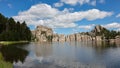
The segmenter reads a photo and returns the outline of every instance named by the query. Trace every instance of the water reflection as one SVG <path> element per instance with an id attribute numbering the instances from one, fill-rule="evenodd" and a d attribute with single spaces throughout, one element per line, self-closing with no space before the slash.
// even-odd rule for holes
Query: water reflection
<path id="1" fill-rule="evenodd" d="M 102 42 L 62 42 L 64 43 L 58 42 L 54 42 L 52 43 L 31 43 L 26 45 L 20 46 L 22 45 L 16 46 L 12 46 L 2 47 L 0 50 L 5 58 L 6 61 L 15 62 L 14 64 L 14 68 L 120 68 L 120 50 L 119 45 Z M 13 54 L 15 55 L 12 55 Z M 8 59 L 10 60 L 7 60 Z M 22 62 L 24 63 L 21 63 Z"/>
<path id="2" fill-rule="evenodd" d="M 2 46 L 0 49 L 1 54 L 2 52 L 2 56 L 3 56 L 5 61 L 13 63 L 14 62 L 18 62 L 19 61 L 24 62 L 25 59 L 28 54 L 28 51 L 25 50 L 17 47 L 15 46 L 9 45 L 11 46 Z"/>
<path id="3" fill-rule="evenodd" d="M 52 49 L 53 51 L 52 43 L 48 42 L 49 43 L 36 44 L 35 49 L 36 56 L 42 56 L 47 57 L 48 55 L 52 55 Z"/>

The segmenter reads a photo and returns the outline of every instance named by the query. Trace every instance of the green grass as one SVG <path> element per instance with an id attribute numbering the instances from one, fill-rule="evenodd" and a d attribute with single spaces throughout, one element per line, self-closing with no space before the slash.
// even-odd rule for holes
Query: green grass
<path id="1" fill-rule="evenodd" d="M 3 57 L 0 51 L 0 61 L 3 60 Z"/>
<path id="2" fill-rule="evenodd" d="M 28 41 L 0 41 L 0 44 L 3 45 L 10 45 L 23 43 L 28 43 Z"/>
<path id="3" fill-rule="evenodd" d="M 13 68 L 13 67 L 12 63 L 3 61 L 4 60 L 0 60 L 0 68 Z"/>
<path id="4" fill-rule="evenodd" d="M 2 54 L 0 52 L 0 68 L 13 68 L 13 64 L 9 62 L 4 61 Z"/>

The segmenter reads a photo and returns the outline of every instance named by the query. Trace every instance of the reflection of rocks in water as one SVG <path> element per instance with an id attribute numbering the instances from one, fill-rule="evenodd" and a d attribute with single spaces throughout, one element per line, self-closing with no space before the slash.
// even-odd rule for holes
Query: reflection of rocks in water
<path id="1" fill-rule="evenodd" d="M 92 46 L 98 48 L 96 47 L 101 48 L 106 48 L 113 47 L 117 47 L 115 41 L 114 43 L 103 41 L 94 41 L 93 43 L 92 41 Z"/>
<path id="2" fill-rule="evenodd" d="M 1 52 L 3 56 L 5 61 L 11 62 L 11 63 L 20 61 L 23 62 L 24 62 L 25 59 L 28 54 L 28 51 L 24 50 L 20 48 L 18 48 L 14 46 L 10 45 L 12 46 L 2 46 L 0 50 L 0 52 Z"/>
<path id="3" fill-rule="evenodd" d="M 52 50 L 52 45 L 51 44 L 53 43 L 47 42 L 45 43 L 36 44 L 35 48 L 36 56 L 42 56 L 47 57 L 45 56 L 51 55 L 53 48 Z"/>

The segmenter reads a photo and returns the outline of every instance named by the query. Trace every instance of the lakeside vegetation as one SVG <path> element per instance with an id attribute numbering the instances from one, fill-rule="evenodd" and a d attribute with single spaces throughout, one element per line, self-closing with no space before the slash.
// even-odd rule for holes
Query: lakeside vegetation
<path id="1" fill-rule="evenodd" d="M 12 63 L 4 61 L 3 57 L 0 51 L 0 68 L 13 68 L 13 67 Z"/>
<path id="2" fill-rule="evenodd" d="M 12 18 L 7 18 L 0 13 L 0 45 L 10 45 L 17 44 L 29 43 L 30 40 L 31 42 L 31 37 L 32 35 L 30 30 L 27 26 L 25 22 L 25 21 L 21 23 L 22 22 L 17 21 L 17 22 Z M 0 47 L 0 68 L 13 68 L 13 66 L 12 62 L 8 61 L 5 61 L 8 59 L 5 58 L 6 56 L 6 53 L 3 52 L 3 46 L 2 46 L 2 50 Z M 10 56 L 11 54 L 12 58 L 15 58 L 12 53 L 15 53 L 18 55 L 24 54 L 24 52 L 21 53 L 21 52 L 16 53 L 17 52 L 13 52 L 11 49 L 10 51 L 7 51 L 11 53 Z M 4 50 L 8 50 L 8 47 L 7 49 L 6 46 Z M 19 48 L 15 48 L 13 50 L 17 49 Z M 7 58 L 11 58 L 9 57 L 7 57 Z M 10 47 L 12 47 L 11 45 Z M 28 54 L 25 52 L 27 54 L 25 56 Z"/>
<path id="3" fill-rule="evenodd" d="M 29 43 L 29 41 L 1 41 L 0 44 L 3 45 L 11 45 L 23 43 Z"/>
<path id="4" fill-rule="evenodd" d="M 12 18 L 8 18 L 4 17 L 1 13 L 0 16 L 0 41 L 19 41 L 24 41 L 22 40 L 26 41 L 30 41 L 31 39 L 31 31 L 30 30 L 27 26 L 25 22 L 20 23 L 19 21 L 17 22 Z M 14 43 L 12 42 L 10 43 L 11 42 L 8 42 L 11 44 L 12 43 Z"/>
<path id="5" fill-rule="evenodd" d="M 101 36 L 105 38 L 106 39 L 115 39 L 116 36 L 120 35 L 120 32 L 119 31 L 109 30 L 103 27 L 100 31 L 101 32 L 95 32 L 96 37 L 97 36 Z M 99 26 L 101 27 L 100 24 Z"/>
<path id="6" fill-rule="evenodd" d="M 100 25 L 96 26 L 95 27 L 91 32 L 86 32 L 85 34 L 92 36 L 102 36 L 102 40 L 107 39 L 105 40 L 114 39 L 117 37 L 115 36 L 120 36 L 120 31 L 110 30 L 106 29 L 108 28 L 103 27 Z"/>

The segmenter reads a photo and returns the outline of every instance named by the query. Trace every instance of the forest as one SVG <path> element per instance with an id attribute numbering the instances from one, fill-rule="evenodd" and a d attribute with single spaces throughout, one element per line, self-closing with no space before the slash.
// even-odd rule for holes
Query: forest
<path id="1" fill-rule="evenodd" d="M 12 18 L 8 18 L 4 16 L 1 14 L 0 15 L 0 41 L 30 41 L 31 39 L 31 35 L 32 35 L 30 30 L 27 26 L 25 22 L 25 21 L 21 23 L 22 22 L 17 21 L 17 22 Z"/>

